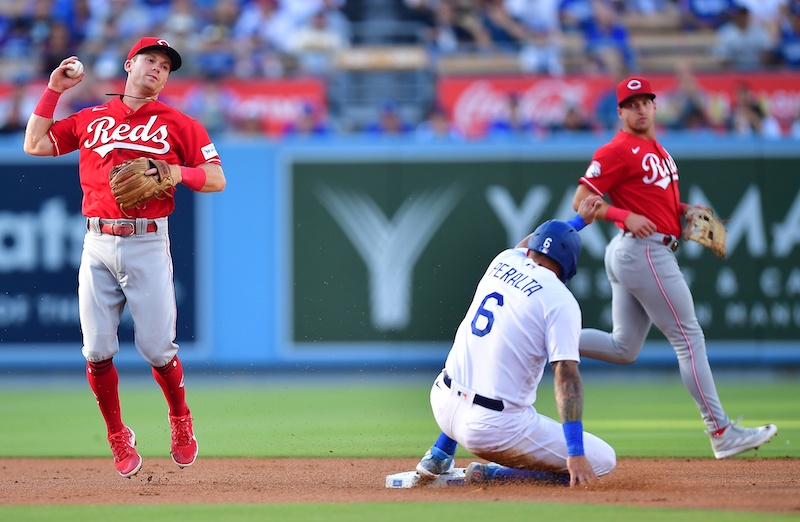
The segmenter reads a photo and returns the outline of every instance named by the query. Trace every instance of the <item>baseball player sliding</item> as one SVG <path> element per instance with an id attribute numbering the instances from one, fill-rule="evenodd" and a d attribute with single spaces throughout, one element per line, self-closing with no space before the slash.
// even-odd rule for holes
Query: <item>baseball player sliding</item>
<path id="1" fill-rule="evenodd" d="M 431 408 L 442 434 L 416 467 L 421 478 L 431 478 L 451 470 L 457 443 L 491 464 L 473 462 L 467 467 L 466 480 L 470 483 L 489 481 L 528 481 L 565 484 L 588 483 L 612 471 L 616 465 L 616 451 L 602 439 L 582 430 L 583 391 L 580 373 L 578 345 L 582 319 L 578 303 L 565 285 L 576 273 L 581 241 L 577 230 L 592 222 L 601 201 L 600 196 L 589 196 L 579 207 L 579 214 L 568 222 L 553 220 L 545 222 L 514 248 L 506 250 L 496 256 L 479 282 L 472 302 L 457 331 L 443 370 L 435 380 L 430 393 Z M 553 368 L 556 403 L 561 423 L 539 414 L 533 405 L 547 361 Z"/>
<path id="2" fill-rule="evenodd" d="M 54 121 L 55 108 L 62 93 L 80 83 L 85 76 L 74 55 L 64 60 L 50 75 L 48 86 L 29 119 L 24 140 L 24 152 L 37 156 L 58 156 L 79 150 L 79 177 L 83 192 L 82 211 L 87 227 L 78 278 L 79 311 L 87 378 L 107 427 L 108 439 L 118 473 L 127 478 L 139 472 L 143 460 L 136 450 L 135 432 L 123 423 L 118 392 L 118 375 L 112 359 L 120 351 L 117 333 L 123 309 L 127 305 L 133 318 L 136 350 L 152 367 L 152 374 L 163 391 L 168 405 L 168 418 L 171 428 L 171 457 L 180 468 L 194 464 L 199 450 L 185 396 L 184 375 L 176 342 L 176 302 L 172 276 L 173 268 L 168 231 L 168 216 L 175 210 L 174 185 L 180 184 L 199 192 L 221 192 L 226 184 L 221 161 L 207 132 L 198 122 L 157 100 L 171 72 L 180 69 L 182 56 L 163 39 L 144 37 L 133 45 L 123 65 L 128 77 L 122 94 L 112 94 L 109 102 L 82 110 L 62 120 Z M 131 177 L 112 189 L 109 178 L 111 171 L 125 170 L 125 176 L 139 176 L 141 182 L 130 183 Z M 143 156 L 140 172 L 114 167 Z M 143 195 L 125 193 L 149 185 L 154 186 Z"/>
<path id="3" fill-rule="evenodd" d="M 636 361 L 652 323 L 664 334 L 676 352 L 683 382 L 696 402 L 705 423 L 715 457 L 719 459 L 729 457 L 757 447 L 769 441 L 778 431 L 774 424 L 753 428 L 744 428 L 731 421 L 720 403 L 706 352 L 705 338 L 696 316 L 692 294 L 675 257 L 682 231 L 682 216 L 690 220 L 698 208 L 681 202 L 678 186 L 678 170 L 674 160 L 655 137 L 656 97 L 647 78 L 633 77 L 624 80 L 617 85 L 618 113 L 623 129 L 609 142 L 596 151 L 584 176 L 580 178 L 573 202 L 575 208 L 589 195 L 608 195 L 611 205 L 603 201 L 596 218 L 615 222 L 621 232 L 608 243 L 605 255 L 605 266 L 612 290 L 613 331 L 609 333 L 593 329 L 583 329 L 580 340 L 581 356 L 617 363 L 631 363 Z"/>

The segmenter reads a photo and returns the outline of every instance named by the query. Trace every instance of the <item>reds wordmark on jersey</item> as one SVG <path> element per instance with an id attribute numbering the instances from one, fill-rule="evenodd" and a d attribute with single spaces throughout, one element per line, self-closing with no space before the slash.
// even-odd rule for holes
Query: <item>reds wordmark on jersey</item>
<path id="1" fill-rule="evenodd" d="M 171 215 L 175 207 L 174 197 L 154 198 L 141 208 L 127 210 L 128 215 L 123 214 L 115 201 L 110 189 L 108 175 L 113 166 L 141 156 L 164 160 L 168 163 L 196 167 L 204 163 L 222 163 L 206 130 L 196 120 L 157 100 L 147 103 L 135 111 L 123 103 L 119 97 L 114 97 L 109 103 L 84 109 L 64 119 L 55 122 L 49 132 L 54 148 L 54 157 L 79 150 L 80 156 L 80 181 L 83 192 L 82 213 L 86 216 L 95 216 L 103 218 L 121 218 L 132 217 L 155 218 Z"/>

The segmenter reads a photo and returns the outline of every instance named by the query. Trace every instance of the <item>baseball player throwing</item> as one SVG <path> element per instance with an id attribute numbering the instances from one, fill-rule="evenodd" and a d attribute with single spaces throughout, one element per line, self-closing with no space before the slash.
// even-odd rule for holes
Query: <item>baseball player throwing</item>
<path id="1" fill-rule="evenodd" d="M 578 370 L 581 312 L 578 303 L 564 284 L 575 275 L 581 242 L 577 229 L 592 221 L 601 201 L 600 196 L 590 196 L 579 206 L 579 214 L 569 222 L 551 220 L 544 223 L 514 248 L 503 251 L 493 260 L 478 284 L 473 300 L 457 331 L 443 370 L 436 379 L 431 389 L 430 400 L 434 416 L 442 431 L 438 441 L 424 456 L 417 469 L 422 478 L 433 477 L 451 469 L 457 442 L 472 453 L 492 463 L 472 462 L 467 469 L 467 482 L 474 483 L 486 481 L 537 481 L 566 484 L 587 483 L 614 470 L 617 458 L 612 447 L 598 437 L 583 431 L 582 419 L 583 401 L 582 379 Z M 553 368 L 556 401 L 561 423 L 539 414 L 533 405 L 547 361 Z"/>
<path id="2" fill-rule="evenodd" d="M 682 227 L 681 218 L 691 206 L 681 202 L 678 186 L 678 170 L 674 160 L 655 137 L 654 120 L 656 112 L 655 95 L 647 78 L 633 77 L 624 80 L 617 85 L 618 113 L 623 129 L 609 142 L 596 151 L 584 176 L 580 178 L 573 202 L 574 208 L 590 194 L 608 194 L 611 204 L 604 201 L 596 218 L 614 222 L 622 230 L 608 244 L 605 255 L 605 266 L 612 290 L 613 331 L 609 333 L 593 329 L 583 329 L 580 340 L 581 356 L 617 363 L 631 363 L 636 361 L 652 323 L 664 334 L 676 352 L 683 382 L 697 404 L 706 425 L 715 457 L 719 459 L 729 457 L 757 447 L 770 440 L 777 432 L 776 425 L 770 424 L 755 428 L 744 428 L 731 421 L 720 403 L 706 352 L 705 338 L 696 316 L 692 295 L 675 256 Z"/>
<path id="3" fill-rule="evenodd" d="M 226 182 L 219 157 L 208 134 L 198 122 L 157 100 L 171 72 L 181 68 L 181 55 L 165 40 L 146 36 L 133 45 L 123 66 L 128 75 L 123 94 L 113 94 L 109 102 L 82 110 L 62 120 L 54 121 L 54 111 L 61 94 L 84 80 L 83 72 L 73 78 L 67 75 L 77 57 L 66 58 L 50 75 L 48 86 L 28 121 L 24 142 L 24 152 L 37 156 L 58 156 L 79 150 L 79 176 L 83 193 L 82 208 L 87 227 L 78 278 L 79 310 L 87 378 L 107 427 L 108 438 L 117 471 L 125 478 L 136 474 L 143 464 L 137 451 L 135 433 L 123 423 L 118 392 L 118 375 L 112 359 L 120 351 L 117 333 L 123 309 L 127 305 L 134 322 L 135 347 L 152 368 L 152 372 L 166 398 L 171 429 L 171 457 L 180 468 L 194 464 L 198 450 L 190 411 L 185 398 L 184 375 L 176 342 L 176 308 L 167 217 L 175 210 L 174 185 L 180 183 L 194 191 L 217 192 L 224 189 Z M 146 175 L 164 177 L 169 186 L 161 195 L 130 208 L 121 208 L 109 185 L 109 174 L 116 165 L 141 156 L 162 167 L 148 170 Z"/>

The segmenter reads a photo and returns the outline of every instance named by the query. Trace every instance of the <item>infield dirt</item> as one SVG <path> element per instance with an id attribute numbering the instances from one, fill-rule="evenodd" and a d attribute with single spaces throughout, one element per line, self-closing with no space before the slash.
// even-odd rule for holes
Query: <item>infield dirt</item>
<path id="1" fill-rule="evenodd" d="M 800 514 L 800 462 L 796 459 L 737 458 L 719 461 L 712 459 L 620 459 L 614 472 L 588 487 L 565 488 L 556 486 L 508 484 L 503 485 L 397 489 L 385 488 L 386 475 L 414 469 L 418 459 L 295 459 L 222 459 L 201 457 L 191 468 L 179 469 L 168 459 L 145 459 L 142 471 L 128 480 L 117 475 L 111 459 L 0 459 L 0 505 L 91 504 L 237 503 L 378 502 L 428 502 L 499 501 L 604 504 Z M 464 468 L 469 462 L 465 460 L 455 464 Z"/>

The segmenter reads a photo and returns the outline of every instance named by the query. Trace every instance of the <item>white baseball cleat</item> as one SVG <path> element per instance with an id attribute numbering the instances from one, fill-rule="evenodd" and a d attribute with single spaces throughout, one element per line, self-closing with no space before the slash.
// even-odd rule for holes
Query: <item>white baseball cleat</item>
<path id="1" fill-rule="evenodd" d="M 711 439 L 711 443 L 716 459 L 722 459 L 730 457 L 749 450 L 758 448 L 763 444 L 769 442 L 771 438 L 777 434 L 777 427 L 773 424 L 768 424 L 764 426 L 753 428 L 746 428 L 738 426 L 737 421 L 731 423 L 719 433 L 709 433 Z"/>

